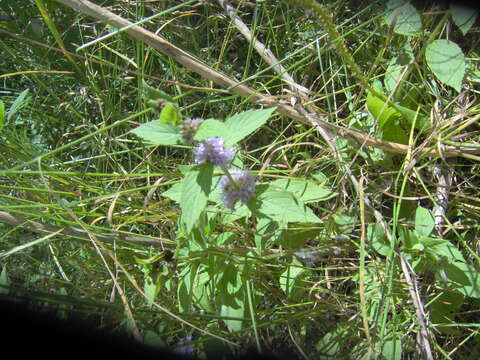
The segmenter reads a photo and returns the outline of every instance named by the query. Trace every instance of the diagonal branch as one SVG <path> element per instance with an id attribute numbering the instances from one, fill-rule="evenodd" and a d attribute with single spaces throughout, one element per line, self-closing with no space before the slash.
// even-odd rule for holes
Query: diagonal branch
<path id="1" fill-rule="evenodd" d="M 225 0 L 216 0 L 223 8 L 241 34 L 244 36 L 247 41 L 251 43 L 257 52 L 288 85 L 293 90 L 301 96 L 305 96 L 309 93 L 308 89 L 296 83 L 292 76 L 287 71 L 274 55 L 271 50 L 258 40 L 251 32 L 248 27 L 236 13 L 235 9 Z"/>
<path id="2" fill-rule="evenodd" d="M 203 62 L 159 36 L 113 13 L 102 7 L 85 0 L 55 0 L 80 12 L 97 19 L 104 23 L 109 24 L 119 29 L 129 27 L 122 30 L 133 38 L 144 42 L 157 50 L 161 53 L 172 58 L 190 70 L 228 90 L 232 93 L 246 98 L 254 103 L 270 107 L 277 107 L 277 112 L 305 124 L 310 124 L 310 121 L 293 107 L 279 101 L 274 97 L 257 92 L 253 89 L 212 68 Z M 339 136 L 351 139 L 363 144 L 394 153 L 407 154 L 409 147 L 405 145 L 373 138 L 364 133 L 334 125 L 319 118 L 315 122 L 326 131 L 333 132 Z M 442 155 L 446 157 L 462 156 L 467 157 L 475 157 L 471 154 L 480 153 L 480 149 L 476 148 L 451 146 L 444 146 Z M 425 155 L 438 156 L 438 149 L 424 149 L 420 152 Z"/>

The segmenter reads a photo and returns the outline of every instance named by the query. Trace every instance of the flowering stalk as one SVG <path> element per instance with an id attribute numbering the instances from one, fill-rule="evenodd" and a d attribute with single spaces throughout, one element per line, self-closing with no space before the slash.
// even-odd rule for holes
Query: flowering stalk
<path id="1" fill-rule="evenodd" d="M 231 173 L 227 170 L 220 180 L 220 185 L 223 191 L 222 195 L 222 199 L 226 207 L 233 211 L 234 211 L 236 202 L 239 201 L 246 205 L 251 198 L 255 196 L 255 178 L 249 171 L 243 170 L 242 171 L 236 170 L 231 171 Z"/>

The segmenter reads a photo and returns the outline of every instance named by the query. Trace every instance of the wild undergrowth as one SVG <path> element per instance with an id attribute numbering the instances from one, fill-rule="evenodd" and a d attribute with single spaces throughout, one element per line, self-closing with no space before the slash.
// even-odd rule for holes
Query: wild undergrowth
<path id="1" fill-rule="evenodd" d="M 480 160 L 478 86 L 480 78 L 476 11 L 454 5 L 437 5 L 400 1 L 222 1 L 98 2 L 102 7 L 149 30 L 210 66 L 208 73 L 200 73 L 128 33 L 74 9 L 75 0 L 0 2 L 1 95 L 0 104 L 0 295 L 23 296 L 39 307 L 55 308 L 62 317 L 80 315 L 115 331 L 126 332 L 141 341 L 205 357 L 221 350 L 239 354 L 245 347 L 303 359 L 477 359 L 480 354 L 478 311 L 480 295 L 478 166 Z M 239 83 L 229 88 L 214 82 L 220 72 L 254 90 L 248 97 Z M 254 41 L 259 40 L 276 57 L 273 66 Z M 241 35 L 242 23 L 252 37 Z"/>

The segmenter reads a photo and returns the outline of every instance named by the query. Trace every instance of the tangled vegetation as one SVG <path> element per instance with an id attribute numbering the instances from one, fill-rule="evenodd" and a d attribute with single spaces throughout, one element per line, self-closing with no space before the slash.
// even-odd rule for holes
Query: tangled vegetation
<path id="1" fill-rule="evenodd" d="M 173 348 L 205 358 L 221 350 L 237 354 L 247 348 L 302 359 L 478 359 L 480 353 L 479 163 L 480 159 L 479 46 L 477 11 L 462 6 L 395 0 L 381 1 L 249 0 L 127 1 L 33 0 L 0 4 L 1 93 L 0 106 L 0 296 L 26 296 L 40 307 L 54 308 L 62 317 L 81 314 L 105 328 L 127 333 L 144 343 Z"/>

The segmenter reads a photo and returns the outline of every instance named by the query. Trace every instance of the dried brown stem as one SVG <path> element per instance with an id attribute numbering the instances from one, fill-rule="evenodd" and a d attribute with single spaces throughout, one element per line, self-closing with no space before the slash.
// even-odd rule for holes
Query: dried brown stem
<path id="1" fill-rule="evenodd" d="M 277 107 L 277 112 L 288 117 L 306 124 L 311 122 L 291 106 L 279 101 L 274 97 L 260 93 L 245 85 L 216 70 L 159 36 L 139 26 L 135 26 L 129 21 L 101 7 L 86 0 L 55 0 L 61 3 L 87 15 L 118 28 L 130 27 L 123 32 L 136 39 L 144 42 L 157 50 L 161 53 L 172 58 L 190 70 L 228 90 L 232 93 L 246 98 L 251 102 L 270 107 Z M 404 154 L 408 153 L 408 146 L 396 143 L 373 138 L 363 133 L 333 125 L 320 118 L 316 118 L 317 125 L 330 132 L 334 132 L 339 136 L 355 140 L 359 143 L 375 147 L 390 152 Z M 444 157 L 459 156 L 471 156 L 476 153 L 480 153 L 480 149 L 474 148 L 451 146 L 443 146 L 443 153 Z M 421 154 L 434 156 L 439 154 L 437 149 L 422 149 Z"/>

